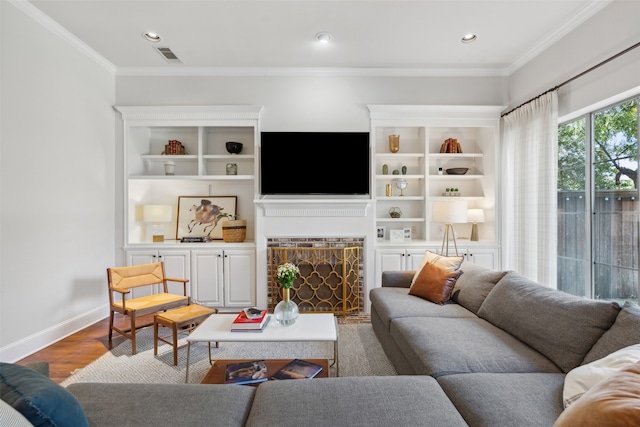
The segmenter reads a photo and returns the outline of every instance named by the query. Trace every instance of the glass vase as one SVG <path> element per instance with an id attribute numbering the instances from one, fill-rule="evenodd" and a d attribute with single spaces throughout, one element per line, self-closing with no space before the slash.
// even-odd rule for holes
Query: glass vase
<path id="1" fill-rule="evenodd" d="M 274 310 L 274 317 L 276 321 L 280 324 L 284 326 L 290 326 L 294 324 L 299 315 L 299 311 L 298 307 L 296 303 L 290 300 L 290 288 L 283 288 L 283 299 L 276 306 Z"/>

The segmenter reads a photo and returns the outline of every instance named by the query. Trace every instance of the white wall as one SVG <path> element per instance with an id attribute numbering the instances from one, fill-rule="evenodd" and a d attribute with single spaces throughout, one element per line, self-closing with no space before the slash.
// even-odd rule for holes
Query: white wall
<path id="1" fill-rule="evenodd" d="M 509 106 L 514 107 L 543 92 L 560 84 L 633 45 L 640 41 L 640 1 L 616 0 L 565 37 L 543 52 L 509 77 Z M 637 88 L 636 93 L 640 93 L 640 46 L 622 56 L 562 87 L 558 92 L 559 108 L 559 116 L 565 115 L 630 90 Z"/>
<path id="2" fill-rule="evenodd" d="M 0 222 L 0 361 L 15 361 L 107 315 L 106 268 L 114 263 L 114 199 L 114 115 L 115 79 L 113 74 L 5 1 L 0 1 L 1 75 L 0 85 L 1 115 L 0 191 L 1 199 Z"/>

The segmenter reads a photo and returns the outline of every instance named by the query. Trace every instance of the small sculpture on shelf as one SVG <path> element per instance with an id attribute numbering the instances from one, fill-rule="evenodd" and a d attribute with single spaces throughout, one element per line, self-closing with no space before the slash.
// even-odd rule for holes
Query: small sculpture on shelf
<path id="1" fill-rule="evenodd" d="M 440 151 L 440 153 L 461 153 L 463 152 L 461 146 L 458 141 L 457 139 L 451 138 L 447 138 L 441 146 Z"/>

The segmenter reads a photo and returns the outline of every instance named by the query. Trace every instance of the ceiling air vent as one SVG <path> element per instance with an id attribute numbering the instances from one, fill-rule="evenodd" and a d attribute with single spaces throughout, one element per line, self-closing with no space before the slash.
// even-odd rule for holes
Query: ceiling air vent
<path id="1" fill-rule="evenodd" d="M 155 47 L 154 45 L 154 49 L 158 51 L 158 52 L 167 62 L 172 63 L 182 63 L 182 62 L 169 47 Z"/>

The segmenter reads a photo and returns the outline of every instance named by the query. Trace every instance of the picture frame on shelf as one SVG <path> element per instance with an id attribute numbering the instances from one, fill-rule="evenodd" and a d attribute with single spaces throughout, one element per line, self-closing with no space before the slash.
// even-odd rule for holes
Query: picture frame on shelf
<path id="1" fill-rule="evenodd" d="M 412 233 L 411 228 L 407 227 L 408 228 L 403 228 L 403 236 L 404 240 L 411 240 L 412 236 Z"/>
<path id="2" fill-rule="evenodd" d="M 383 241 L 385 240 L 386 230 L 386 226 L 377 226 L 376 229 L 376 236 L 378 241 Z"/>
<path id="3" fill-rule="evenodd" d="M 404 241 L 404 230 L 402 229 L 391 229 L 390 232 L 389 240 L 395 242 Z"/>
<path id="4" fill-rule="evenodd" d="M 221 223 L 222 215 L 227 216 L 235 216 L 237 207 L 237 196 L 178 196 L 178 205 L 176 235 L 176 239 L 179 240 L 185 237 L 205 237 L 209 240 L 222 240 L 222 227 Z"/>

